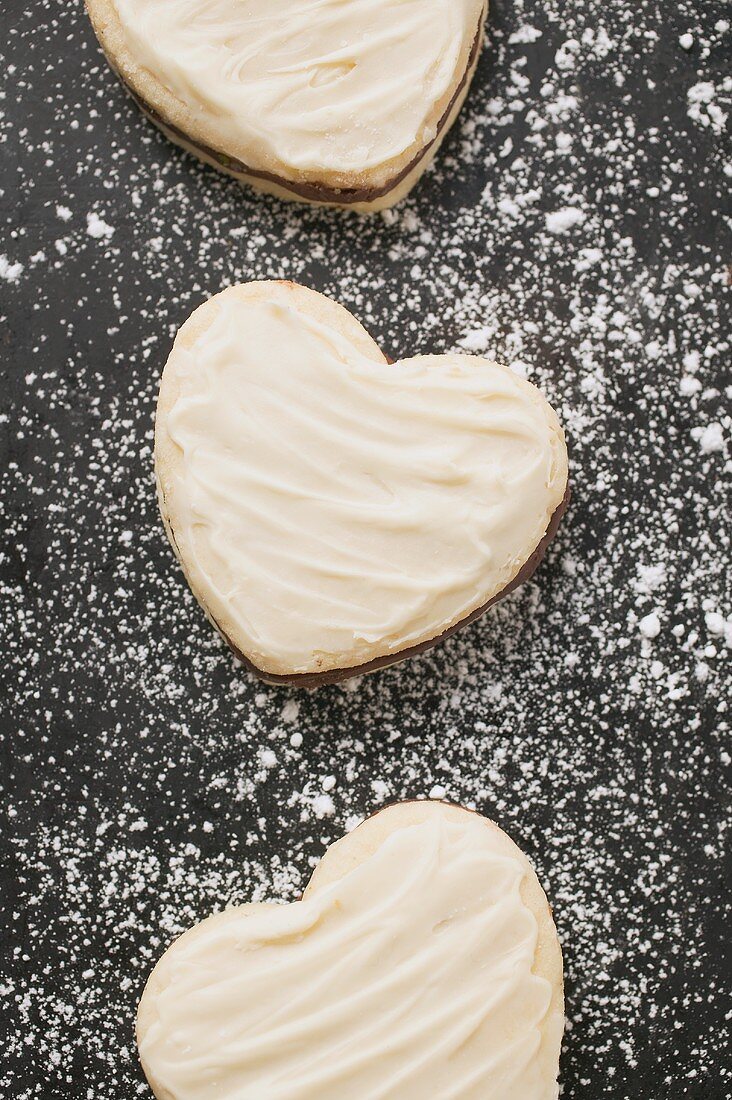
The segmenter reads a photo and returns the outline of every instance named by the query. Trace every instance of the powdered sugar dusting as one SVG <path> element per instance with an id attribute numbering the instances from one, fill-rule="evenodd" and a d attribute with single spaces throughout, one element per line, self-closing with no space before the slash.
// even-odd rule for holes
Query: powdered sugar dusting
<path id="1" fill-rule="evenodd" d="M 114 228 L 106 222 L 94 211 L 87 214 L 87 234 L 93 238 L 108 240 L 114 235 Z"/>
<path id="2" fill-rule="evenodd" d="M 3 254 L 0 302 L 10 380 L 2 395 L 0 483 L 7 535 L 0 553 L 3 593 L 3 797 L 7 808 L 5 918 L 10 946 L 0 981 L 6 1009 L 4 1096 L 126 1098 L 147 1094 L 133 1049 L 133 1012 L 148 971 L 174 934 L 226 903 L 296 897 L 325 846 L 386 800 L 431 794 L 475 806 L 500 822 L 534 859 L 552 902 L 565 951 L 569 1026 L 562 1067 L 565 1097 L 726 1097 L 730 1091 L 720 943 L 726 931 L 721 885 L 730 758 L 725 664 L 732 641 L 729 554 L 729 240 L 726 234 L 723 118 L 729 111 L 722 4 L 666 6 L 661 17 L 656 0 L 493 4 L 487 45 L 465 110 L 428 177 L 402 206 L 369 220 L 255 197 L 177 152 L 141 118 L 107 70 L 79 4 L 31 2 L 11 14 L 12 32 L 3 37 Z M 575 497 L 557 540 L 537 577 L 475 626 L 404 666 L 312 694 L 266 688 L 238 667 L 194 603 L 161 533 L 151 473 L 152 425 L 158 377 L 177 326 L 203 298 L 239 278 L 292 277 L 338 297 L 394 355 L 456 348 L 497 357 L 541 385 L 567 425 Z"/>
<path id="3" fill-rule="evenodd" d="M 0 278 L 10 282 L 17 282 L 21 275 L 24 269 L 23 264 L 19 262 L 11 262 L 6 255 L 0 255 Z"/>

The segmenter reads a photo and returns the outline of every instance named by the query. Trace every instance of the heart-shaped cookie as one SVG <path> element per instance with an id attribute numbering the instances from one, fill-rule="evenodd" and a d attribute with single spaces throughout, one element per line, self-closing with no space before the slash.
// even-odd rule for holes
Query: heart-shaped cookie
<path id="1" fill-rule="evenodd" d="M 550 908 L 528 859 L 496 825 L 473 812 L 440 802 L 411 802 L 385 808 L 327 851 L 300 902 L 288 905 L 249 904 L 210 917 L 175 941 L 154 969 L 139 1005 L 137 1032 L 140 1055 L 148 1079 L 159 1100 L 475 1100 L 555 1100 L 563 1023 L 562 958 Z"/>
<path id="2" fill-rule="evenodd" d="M 487 0 L 246 0 L 85 0 L 95 30 L 108 59 L 143 110 L 173 140 L 207 162 L 252 185 L 285 198 L 370 210 L 390 206 L 406 194 L 424 171 L 460 109 L 475 68 L 482 40 Z"/>
<path id="3" fill-rule="evenodd" d="M 370 670 L 420 650 L 475 617 L 532 572 L 556 526 L 567 497 L 567 457 L 563 434 L 554 412 L 535 387 L 496 363 L 466 355 L 420 356 L 391 364 L 349 312 L 321 295 L 289 282 L 262 282 L 231 287 L 200 306 L 180 329 L 161 380 L 155 435 L 155 460 L 161 510 L 169 537 L 195 595 L 237 655 L 266 680 L 310 686 Z"/>

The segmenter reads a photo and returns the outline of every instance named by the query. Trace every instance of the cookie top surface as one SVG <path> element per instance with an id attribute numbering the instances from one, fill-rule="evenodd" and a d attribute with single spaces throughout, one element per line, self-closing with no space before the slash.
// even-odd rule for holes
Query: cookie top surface
<path id="1" fill-rule="evenodd" d="M 435 137 L 440 118 L 467 67 L 467 58 L 483 17 L 484 0 L 221 0 L 95 0 L 95 7 L 109 3 L 117 20 L 114 33 L 104 37 L 124 75 L 151 104 L 169 115 L 176 106 L 172 121 L 256 169 L 334 185 L 381 184 L 393 164 L 399 166 Z"/>
<path id="2" fill-rule="evenodd" d="M 138 1042 L 145 1070 L 158 1096 L 176 1100 L 247 1100 L 337 1100 L 381 1097 L 420 1100 L 430 1096 L 468 1100 L 552 1100 L 557 1094 L 557 1062 L 561 1025 L 561 958 L 547 903 L 526 858 L 500 829 L 474 813 L 429 802 L 413 814 L 396 815 L 397 827 L 387 825 L 375 837 L 359 843 L 360 828 L 330 849 L 303 900 L 286 906 L 251 905 L 225 911 L 203 922 L 175 942 L 155 968 L 139 1009 Z"/>
<path id="3" fill-rule="evenodd" d="M 201 306 L 181 329 L 163 374 L 156 431 L 156 465 L 163 512 L 191 586 L 220 629 L 256 667 L 278 675 L 354 666 L 434 638 L 507 587 L 536 548 L 566 490 L 567 460 L 562 430 L 552 409 L 535 387 L 494 362 L 463 355 L 421 356 L 390 364 L 348 311 L 302 287 L 263 283 L 231 288 Z"/>

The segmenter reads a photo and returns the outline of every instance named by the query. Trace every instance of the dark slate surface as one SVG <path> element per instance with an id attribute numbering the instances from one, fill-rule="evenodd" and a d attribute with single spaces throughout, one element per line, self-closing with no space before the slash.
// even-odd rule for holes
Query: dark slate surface
<path id="1" fill-rule="evenodd" d="M 561 1072 L 565 1097 L 723 1098 L 732 1094 L 726 1045 L 728 912 L 722 874 L 729 749 L 724 660 L 730 633 L 725 373 L 729 362 L 724 113 L 729 112 L 729 17 L 720 3 L 575 0 L 495 4 L 475 87 L 434 171 L 394 215 L 363 220 L 257 198 L 183 156 L 143 122 L 106 66 L 78 3 L 11 0 L 2 5 L 1 369 L 2 785 L 3 806 L 2 1097 L 128 1097 L 146 1093 L 133 1047 L 133 1012 L 147 973 L 172 935 L 223 904 L 264 897 L 295 898 L 325 845 L 386 800 L 431 793 L 474 805 L 500 822 L 533 858 L 555 909 L 566 957 L 568 1028 Z M 231 280 L 290 276 L 340 298 L 396 356 L 458 346 L 511 360 L 543 388 L 566 422 L 573 463 L 574 503 L 552 552 L 533 582 L 480 622 L 426 656 L 346 687 L 304 694 L 262 687 L 235 665 L 188 593 L 160 530 L 151 477 L 152 418 L 157 381 L 175 329 L 196 304 Z"/>

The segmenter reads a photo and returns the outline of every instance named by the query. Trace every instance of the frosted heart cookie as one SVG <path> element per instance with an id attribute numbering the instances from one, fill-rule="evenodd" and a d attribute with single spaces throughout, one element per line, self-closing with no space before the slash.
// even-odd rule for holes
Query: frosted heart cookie
<path id="1" fill-rule="evenodd" d="M 174 141 L 203 160 L 253 186 L 284 198 L 369 210 L 388 207 L 406 195 L 424 171 L 460 110 L 476 65 L 482 42 L 486 0 L 195 0 L 85 0 L 94 28 L 108 59 L 144 112 Z"/>
<path id="2" fill-rule="evenodd" d="M 158 1100 L 509 1100 L 555 1100 L 563 1019 L 562 956 L 549 905 L 528 859 L 495 823 L 459 807 L 437 802 L 411 802 L 385 808 L 327 851 L 300 901 L 289 905 L 249 904 L 211 916 L 176 940 L 153 969 L 138 1010 L 137 1039 L 144 1070 Z"/>
<path id="3" fill-rule="evenodd" d="M 534 386 L 491 361 L 459 354 L 417 356 L 391 364 L 352 315 L 328 298 L 289 282 L 260 282 L 231 287 L 200 306 L 180 329 L 162 375 L 155 432 L 155 461 L 160 505 L 167 532 L 194 594 L 237 655 L 266 680 L 311 686 L 371 670 L 417 652 L 473 618 L 531 574 L 556 528 L 567 497 L 567 456 L 563 433 L 554 412 Z"/>
<path id="4" fill-rule="evenodd" d="M 321 295 L 289 282 L 262 282 L 231 287 L 199 307 L 180 330 L 162 376 L 155 432 L 155 462 L 161 511 L 172 544 L 196 597 L 237 655 L 266 680 L 310 686 L 371 670 L 420 650 L 473 618 L 531 574 L 554 532 L 567 499 L 567 456 L 562 430 L 552 409 L 534 386 L 493 362 L 465 355 L 419 356 L 391 364 L 350 312 Z"/>

